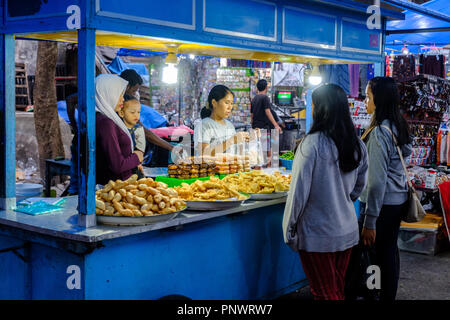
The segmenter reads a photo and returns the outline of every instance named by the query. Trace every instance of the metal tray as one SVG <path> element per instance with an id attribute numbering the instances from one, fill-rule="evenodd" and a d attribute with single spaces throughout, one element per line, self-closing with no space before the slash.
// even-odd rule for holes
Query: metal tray
<path id="1" fill-rule="evenodd" d="M 224 210 L 240 206 L 243 203 L 250 198 L 250 194 L 244 194 L 249 196 L 246 199 L 242 200 L 228 200 L 206 201 L 185 201 L 187 206 L 187 210 L 196 211 L 213 211 Z"/>
<path id="2" fill-rule="evenodd" d="M 283 192 L 265 193 L 249 193 L 251 197 L 251 200 L 269 200 L 281 198 L 286 197 L 288 194 L 287 190 Z"/>
<path id="3" fill-rule="evenodd" d="M 184 211 L 186 208 L 176 212 L 171 213 L 154 215 L 150 216 L 137 217 L 117 216 L 109 216 L 97 215 L 97 222 L 101 224 L 119 226 L 129 226 L 146 225 L 170 220 L 178 216 L 180 212 Z"/>

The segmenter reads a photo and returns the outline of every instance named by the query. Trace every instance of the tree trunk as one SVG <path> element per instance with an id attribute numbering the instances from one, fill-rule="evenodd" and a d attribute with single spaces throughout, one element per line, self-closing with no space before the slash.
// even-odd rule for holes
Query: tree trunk
<path id="1" fill-rule="evenodd" d="M 58 53 L 57 42 L 44 41 L 40 41 L 38 47 L 34 91 L 34 116 L 39 155 L 39 165 L 41 178 L 45 178 L 45 159 L 50 159 L 59 156 L 64 156 L 64 150 L 61 136 L 59 120 L 57 108 L 55 79 L 57 56 Z"/>

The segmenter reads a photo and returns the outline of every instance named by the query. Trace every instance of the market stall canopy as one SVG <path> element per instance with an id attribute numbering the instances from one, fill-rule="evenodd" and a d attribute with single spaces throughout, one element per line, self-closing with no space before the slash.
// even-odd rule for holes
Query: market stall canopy
<path id="1" fill-rule="evenodd" d="M 420 45 L 424 45 L 428 46 L 433 45 L 442 47 L 450 44 L 450 23 L 434 18 L 408 10 L 405 13 L 405 20 L 401 21 L 389 21 L 387 24 L 387 31 L 404 30 L 411 30 L 415 32 L 411 33 L 407 33 L 391 34 L 386 37 L 386 47 L 399 50 L 406 44 L 411 52 L 420 52 Z M 434 0 L 423 4 L 421 6 L 450 16 L 450 4 L 448 0 Z M 431 28 L 449 28 L 438 32 L 420 32 L 420 29 L 429 29 Z"/>
<path id="2" fill-rule="evenodd" d="M 140 50 L 146 51 L 167 52 L 167 44 L 178 44 L 177 54 L 192 54 L 202 56 L 208 56 L 238 59 L 267 61 L 278 62 L 301 63 L 330 64 L 359 64 L 368 62 L 333 59 L 329 59 L 306 56 L 300 56 L 287 54 L 248 50 L 244 49 L 221 47 L 189 43 L 167 39 L 161 39 L 149 37 L 114 33 L 103 31 L 96 31 L 96 45 Z M 77 32 L 73 31 L 48 33 L 25 35 L 20 36 L 21 38 L 32 39 L 47 40 L 63 42 L 77 43 Z"/>

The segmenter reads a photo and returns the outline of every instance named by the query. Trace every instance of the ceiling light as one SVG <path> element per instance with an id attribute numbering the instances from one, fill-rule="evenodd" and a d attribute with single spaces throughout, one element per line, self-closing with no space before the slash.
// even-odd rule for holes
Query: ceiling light
<path id="1" fill-rule="evenodd" d="M 178 71 L 174 64 L 173 63 L 169 63 L 168 65 L 163 68 L 163 72 L 162 81 L 165 83 L 169 84 L 173 84 L 177 82 L 177 79 Z"/>
<path id="2" fill-rule="evenodd" d="M 179 45 L 178 44 L 168 43 L 170 44 L 165 44 L 167 48 L 168 54 L 165 60 L 165 64 L 168 64 L 163 69 L 162 81 L 165 83 L 169 84 L 173 84 L 177 82 L 178 70 L 177 71 L 176 65 L 178 64 L 178 60 L 176 54 L 175 54 L 177 49 Z"/>
<path id="3" fill-rule="evenodd" d="M 310 75 L 308 80 L 311 85 L 315 86 L 319 85 L 322 81 L 322 77 L 319 71 L 319 70 L 318 66 L 313 66 L 312 71 L 312 72 Z"/>

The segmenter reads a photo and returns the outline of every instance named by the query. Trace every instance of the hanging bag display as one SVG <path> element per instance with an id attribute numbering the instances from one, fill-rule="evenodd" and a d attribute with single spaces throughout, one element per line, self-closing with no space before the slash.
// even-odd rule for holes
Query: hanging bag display
<path id="1" fill-rule="evenodd" d="M 420 199 L 408 176 L 408 174 L 404 160 L 399 146 L 398 145 L 397 140 L 395 136 L 389 127 L 383 125 L 382 127 L 386 128 L 390 132 L 392 136 L 399 155 L 408 185 L 408 209 L 405 216 L 401 217 L 404 222 L 412 223 L 421 221 L 425 216 L 426 213 L 421 204 Z"/>

